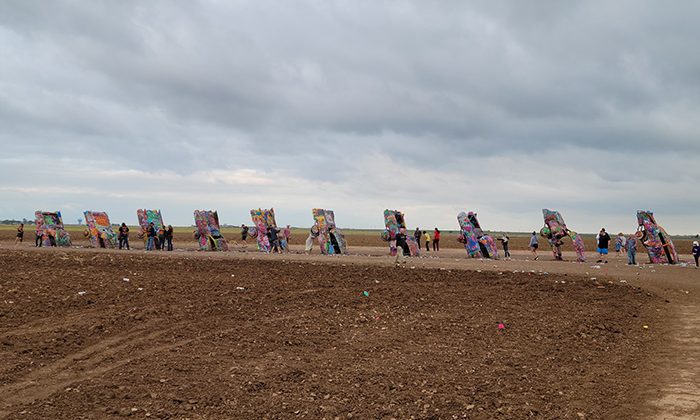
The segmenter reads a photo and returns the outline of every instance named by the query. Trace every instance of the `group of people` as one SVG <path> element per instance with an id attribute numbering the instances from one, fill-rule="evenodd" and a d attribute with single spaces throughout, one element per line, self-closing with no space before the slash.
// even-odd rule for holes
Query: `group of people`
<path id="1" fill-rule="evenodd" d="M 430 245 L 432 241 L 432 248 L 434 252 L 440 251 L 440 241 L 441 233 L 439 229 L 437 228 L 434 229 L 432 239 L 429 231 L 422 231 L 417 227 L 414 233 L 414 238 L 418 245 L 418 248 L 421 249 L 421 240 L 423 239 L 425 242 L 425 247 L 426 251 L 430 252 Z"/>
<path id="2" fill-rule="evenodd" d="M 266 226 L 266 234 L 269 244 L 269 252 L 274 253 L 285 253 L 289 252 L 289 243 L 291 239 L 291 228 L 288 224 L 284 229 L 280 229 L 275 226 L 268 225 L 270 226 Z M 250 228 L 243 223 L 241 226 L 241 239 L 245 247 L 247 244 L 247 240 L 250 234 Z"/>
<path id="3" fill-rule="evenodd" d="M 144 234 L 146 235 L 146 251 L 159 250 L 173 251 L 173 239 L 174 233 L 173 228 L 170 224 L 167 227 L 163 226 L 156 228 L 155 223 L 150 222 Z M 122 249 L 122 244 L 124 244 L 127 250 L 129 249 L 128 238 L 128 228 L 123 222 L 120 231 L 120 236 L 119 249 Z M 124 234 L 121 230 L 125 228 Z"/>
<path id="4" fill-rule="evenodd" d="M 625 251 L 627 255 L 628 265 L 637 265 L 636 258 L 638 240 L 636 234 L 625 235 L 621 232 L 616 236 L 615 243 L 615 250 L 619 256 Z M 602 228 L 596 236 L 596 251 L 599 255 L 598 263 L 608 263 L 609 246 L 612 239 L 605 229 L 606 228 Z M 529 246 L 535 260 L 538 259 L 537 251 L 539 246 L 537 232 L 533 232 L 530 239 Z M 692 252 L 695 262 L 696 268 L 700 267 L 699 258 L 700 260 L 700 246 L 697 240 L 693 242 Z M 561 260 L 561 239 L 555 239 L 550 244 L 553 248 L 558 260 Z"/>
<path id="5" fill-rule="evenodd" d="M 45 233 L 49 242 L 50 246 L 57 246 L 56 241 L 55 235 L 55 231 L 51 230 L 46 230 L 45 232 L 39 229 L 37 229 L 35 233 L 35 247 L 42 247 L 44 242 L 44 233 Z M 24 223 L 21 223 L 17 229 L 16 235 L 15 244 L 23 243 L 24 231 Z"/>
<path id="6" fill-rule="evenodd" d="M 321 252 L 324 254 L 341 254 L 342 252 L 341 247 L 336 235 L 335 228 L 329 227 L 326 231 L 326 235 L 324 236 L 325 242 L 320 242 L 321 246 Z M 321 230 L 317 222 L 310 228 L 310 232 L 305 242 L 305 253 L 308 254 L 312 251 L 315 240 L 318 241 L 322 234 Z"/>

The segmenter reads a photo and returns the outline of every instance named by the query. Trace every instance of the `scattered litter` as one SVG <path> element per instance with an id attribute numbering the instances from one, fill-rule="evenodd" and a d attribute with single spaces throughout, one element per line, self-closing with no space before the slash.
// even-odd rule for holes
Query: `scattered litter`
<path id="1" fill-rule="evenodd" d="M 79 291 L 78 294 L 78 295 L 82 296 L 86 294 L 88 292 L 83 291 Z"/>
<path id="2" fill-rule="evenodd" d="M 649 329 L 648 325 L 644 325 L 643 328 L 644 329 Z"/>
<path id="3" fill-rule="evenodd" d="M 504 323 L 499 323 L 498 326 L 498 330 L 500 331 L 504 331 L 505 329 L 506 328 Z"/>
<path id="4" fill-rule="evenodd" d="M 231 277 L 235 277 L 235 274 L 231 274 Z"/>
<path id="5" fill-rule="evenodd" d="M 625 280 L 620 280 L 620 283 L 627 283 L 627 281 Z"/>
<path id="6" fill-rule="evenodd" d="M 145 290 L 141 287 L 137 288 L 138 291 L 142 291 Z"/>
<path id="7" fill-rule="evenodd" d="M 369 297 L 369 291 L 364 291 L 362 294 L 363 296 L 368 297 Z"/>
<path id="8" fill-rule="evenodd" d="M 129 278 L 125 278 L 127 277 L 123 278 L 123 281 L 128 282 L 130 281 Z"/>
<path id="9" fill-rule="evenodd" d="M 600 265 L 593 265 L 595 266 L 591 266 L 591 268 L 598 269 L 602 268 L 601 267 Z"/>
<path id="10" fill-rule="evenodd" d="M 595 277 L 591 277 L 590 280 L 595 281 L 598 279 Z"/>
<path id="11" fill-rule="evenodd" d="M 239 286 L 235 288 L 237 289 L 235 290 L 240 291 L 245 291 L 245 288 L 240 286 Z"/>

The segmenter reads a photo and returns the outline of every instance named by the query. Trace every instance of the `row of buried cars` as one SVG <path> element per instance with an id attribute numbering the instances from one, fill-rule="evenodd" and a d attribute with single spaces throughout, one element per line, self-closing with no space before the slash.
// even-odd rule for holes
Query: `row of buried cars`
<path id="1" fill-rule="evenodd" d="M 333 210 L 314 208 L 312 212 L 314 223 L 309 234 L 324 254 L 347 254 L 347 243 L 341 230 L 336 225 Z M 195 227 L 194 236 L 201 250 L 226 251 L 230 248 L 221 231 L 218 213 L 214 210 L 194 210 Z M 86 211 L 84 213 L 86 227 L 83 233 L 89 239 L 92 246 L 103 248 L 116 248 L 118 244 L 118 228 L 115 230 L 106 212 Z M 35 211 L 36 234 L 41 237 L 44 246 L 71 246 L 71 239 L 63 224 L 61 212 L 42 211 Z M 271 230 L 279 231 L 275 217 L 275 210 L 271 209 L 254 209 L 250 211 L 253 226 L 246 227 L 249 236 L 255 239 L 258 249 L 263 252 L 271 252 L 272 245 L 269 234 Z M 137 217 L 140 228 L 138 235 L 142 239 L 152 223 L 157 231 L 165 227 L 161 210 L 137 209 Z"/>
<path id="2" fill-rule="evenodd" d="M 653 212 L 639 210 L 637 214 L 638 229 L 636 235 L 646 249 L 651 263 L 665 263 L 674 264 L 678 262 L 678 255 L 670 236 L 656 221 Z M 457 217 L 460 228 L 459 242 L 463 243 L 469 256 L 476 258 L 499 258 L 495 238 L 484 232 L 474 212 L 460 212 Z M 347 243 L 341 230 L 337 228 L 333 210 L 312 209 L 314 224 L 311 230 L 311 236 L 324 254 L 347 253 Z M 228 243 L 221 233 L 218 212 L 210 210 L 196 210 L 194 214 L 195 224 L 195 238 L 198 242 L 201 250 L 228 251 Z M 402 248 L 406 255 L 419 256 L 420 250 L 415 239 L 406 232 L 407 227 L 404 212 L 386 209 L 384 213 L 385 230 L 381 237 L 391 244 L 390 248 L 392 255 L 397 252 L 396 240 L 405 241 Z M 71 246 L 71 239 L 63 224 L 60 212 L 35 211 L 36 234 L 41 236 L 44 246 Z M 585 261 L 585 249 L 581 236 L 568 228 L 559 212 L 543 208 L 544 225 L 539 234 L 550 241 L 559 241 L 566 237 L 571 238 L 578 261 Z M 86 226 L 84 233 L 94 247 L 113 248 L 117 246 L 117 236 L 106 212 L 84 211 Z M 274 209 L 254 209 L 250 211 L 253 224 L 249 229 L 249 235 L 254 238 L 260 251 L 271 252 L 270 229 L 278 229 Z M 138 209 L 136 214 L 141 229 L 138 236 L 142 238 L 150 223 L 157 229 L 164 227 L 161 210 Z"/>
<path id="3" fill-rule="evenodd" d="M 653 212 L 639 210 L 637 214 L 638 229 L 635 235 L 647 250 L 651 263 L 657 264 L 662 263 L 675 264 L 679 262 L 678 255 L 670 236 L 656 221 Z M 460 212 L 457 217 L 460 229 L 458 241 L 463 243 L 469 256 L 476 258 L 486 258 L 499 259 L 499 253 L 494 238 L 483 231 L 475 212 Z M 420 255 L 420 248 L 415 239 L 408 233 L 404 215 L 401 211 L 388 209 L 384 211 L 385 230 L 382 234 L 382 239 L 390 243 L 390 252 L 395 255 L 401 247 L 396 245 L 397 241 L 405 244 L 405 255 L 416 256 Z M 543 208 L 544 225 L 539 234 L 551 243 L 559 244 L 563 238 L 570 237 L 578 261 L 585 262 L 585 248 L 582 236 L 567 227 L 560 212 Z"/>

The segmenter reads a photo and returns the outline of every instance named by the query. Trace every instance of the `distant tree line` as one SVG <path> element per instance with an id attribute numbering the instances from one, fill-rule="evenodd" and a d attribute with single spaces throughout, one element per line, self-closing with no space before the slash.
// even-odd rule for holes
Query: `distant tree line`
<path id="1" fill-rule="evenodd" d="M 6 219 L 4 220 L 0 220 L 0 224 L 13 225 L 18 225 L 22 223 L 27 224 L 34 224 L 34 221 L 25 219 L 21 220 L 10 219 Z"/>

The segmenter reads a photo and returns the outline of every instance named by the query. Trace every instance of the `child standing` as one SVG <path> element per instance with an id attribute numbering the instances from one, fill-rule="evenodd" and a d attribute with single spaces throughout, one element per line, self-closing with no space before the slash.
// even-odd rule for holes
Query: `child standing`
<path id="1" fill-rule="evenodd" d="M 430 247 L 431 237 L 429 232 L 428 231 L 424 231 L 424 236 L 426 248 L 426 251 L 430 252 Z"/>

